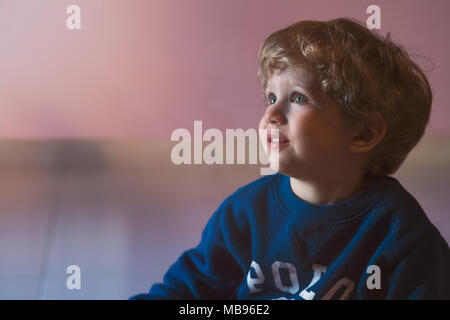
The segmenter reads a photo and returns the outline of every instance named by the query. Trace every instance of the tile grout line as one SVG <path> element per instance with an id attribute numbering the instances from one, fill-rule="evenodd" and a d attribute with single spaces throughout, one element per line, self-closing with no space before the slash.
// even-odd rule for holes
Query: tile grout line
<path id="1" fill-rule="evenodd" d="M 51 202 L 50 207 L 49 219 L 47 227 L 47 237 L 46 242 L 44 246 L 44 250 L 41 261 L 39 277 L 39 280 L 35 296 L 35 300 L 42 300 L 44 295 L 45 283 L 48 275 L 48 271 L 52 246 L 54 241 L 58 219 L 60 215 L 58 208 L 59 200 L 61 195 L 58 191 L 62 189 L 58 187 L 58 181 L 57 177 L 59 173 L 52 172 L 53 183 L 53 187 L 54 191 L 53 196 L 49 197 L 51 201 L 53 197 L 53 202 Z M 66 179 L 66 172 L 63 171 L 60 185 L 64 186 Z"/>

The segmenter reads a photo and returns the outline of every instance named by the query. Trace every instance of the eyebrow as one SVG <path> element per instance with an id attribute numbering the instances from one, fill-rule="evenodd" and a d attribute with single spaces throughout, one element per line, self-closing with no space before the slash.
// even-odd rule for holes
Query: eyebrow
<path id="1" fill-rule="evenodd" d="M 309 89 L 303 86 L 298 84 L 294 84 L 294 87 L 295 89 L 300 88 L 301 93 L 302 93 L 310 97 L 313 95 L 313 92 Z M 268 92 L 272 92 L 275 90 L 270 90 L 269 86 L 266 86 L 265 91 L 264 89 L 265 94 L 270 93 Z"/>

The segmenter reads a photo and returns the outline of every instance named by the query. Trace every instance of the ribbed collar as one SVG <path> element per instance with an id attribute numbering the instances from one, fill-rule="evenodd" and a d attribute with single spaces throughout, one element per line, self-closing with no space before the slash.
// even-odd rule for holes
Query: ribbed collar
<path id="1" fill-rule="evenodd" d="M 352 219 L 367 212 L 380 200 L 387 188 L 388 184 L 397 180 L 388 176 L 375 176 L 363 190 L 349 199 L 345 200 L 341 202 L 329 205 L 315 205 L 307 202 L 299 198 L 292 190 L 289 177 L 278 173 L 279 176 L 275 188 L 275 197 L 278 198 L 280 205 L 291 218 L 303 223 L 320 224 L 328 224 L 341 223 Z"/>

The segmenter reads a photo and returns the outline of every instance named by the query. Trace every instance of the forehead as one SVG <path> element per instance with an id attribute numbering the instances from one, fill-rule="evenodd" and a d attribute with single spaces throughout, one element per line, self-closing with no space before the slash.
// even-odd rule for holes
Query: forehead
<path id="1" fill-rule="evenodd" d="M 289 66 L 281 70 L 280 69 L 274 70 L 273 74 L 270 76 L 267 82 L 266 88 L 275 88 L 281 85 L 288 85 L 292 86 L 299 85 L 305 88 L 311 90 L 318 86 L 317 85 L 316 79 L 313 74 L 309 71 L 303 68 L 297 68 Z"/>
<path id="2" fill-rule="evenodd" d="M 331 109 L 329 107 L 338 108 L 336 101 L 325 92 L 323 90 L 314 74 L 306 69 L 300 68 L 288 67 L 273 73 L 268 79 L 266 87 L 266 93 L 269 91 L 273 91 L 273 93 L 278 94 L 277 92 L 284 91 L 288 92 L 292 90 L 296 87 L 300 87 L 300 91 L 306 94 L 319 109 Z"/>

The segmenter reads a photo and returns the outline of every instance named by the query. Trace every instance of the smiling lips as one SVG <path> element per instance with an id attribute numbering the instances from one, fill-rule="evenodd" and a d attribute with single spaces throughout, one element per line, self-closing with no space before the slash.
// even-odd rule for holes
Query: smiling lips
<path id="1" fill-rule="evenodd" d="M 286 146 L 289 144 L 289 140 L 287 138 L 280 134 L 279 137 L 279 138 L 272 137 L 270 133 L 267 136 L 267 141 L 269 148 L 277 148 L 275 147 L 281 148 Z"/>

